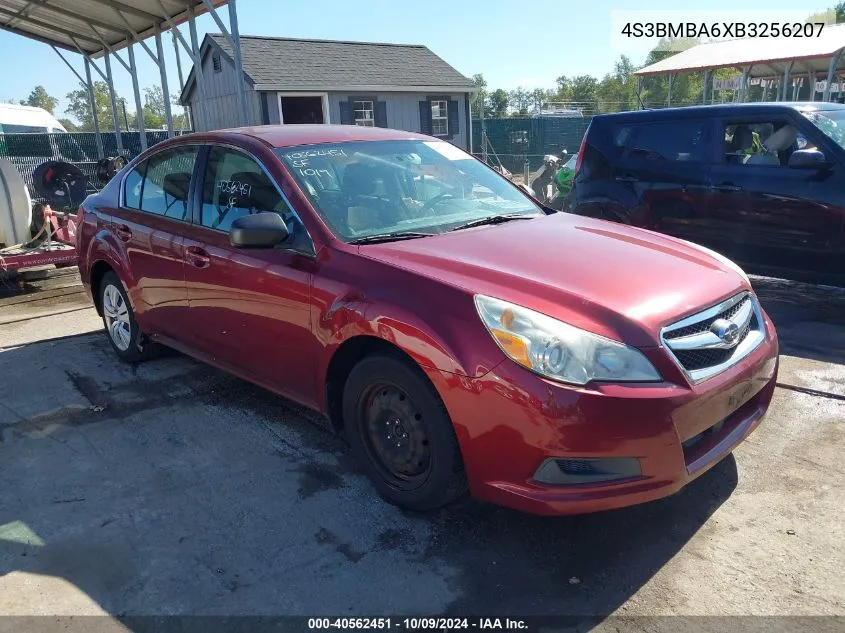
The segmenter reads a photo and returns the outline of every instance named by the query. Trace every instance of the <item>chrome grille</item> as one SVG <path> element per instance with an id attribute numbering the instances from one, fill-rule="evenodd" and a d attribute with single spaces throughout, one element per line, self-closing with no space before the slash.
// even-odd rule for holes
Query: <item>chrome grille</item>
<path id="1" fill-rule="evenodd" d="M 692 382 L 699 382 L 724 371 L 754 350 L 764 339 L 763 322 L 758 301 L 753 294 L 745 292 L 737 295 L 721 303 L 666 327 L 661 332 L 661 341 Z"/>

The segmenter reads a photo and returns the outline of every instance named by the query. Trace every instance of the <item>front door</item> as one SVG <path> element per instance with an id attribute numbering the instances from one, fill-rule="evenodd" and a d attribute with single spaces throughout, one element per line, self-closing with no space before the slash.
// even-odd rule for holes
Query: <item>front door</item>
<path id="1" fill-rule="evenodd" d="M 199 149 L 194 146 L 184 146 L 161 151 L 138 165 L 125 177 L 123 197 L 120 208 L 112 210 L 112 230 L 124 246 L 132 279 L 124 279 L 140 327 L 150 335 L 159 334 L 179 337 L 185 326 L 188 308 L 183 269 L 183 235 L 191 221 L 189 199 L 190 185 Z"/>
<path id="2" fill-rule="evenodd" d="M 785 115 L 722 120 L 717 142 L 721 149 L 712 170 L 711 214 L 725 219 L 725 232 L 735 244 L 730 256 L 751 270 L 770 274 L 823 279 L 841 268 L 843 218 L 842 187 L 845 177 L 841 164 L 825 170 L 789 168 L 789 157 L 798 147 L 797 139 L 801 134 L 819 144 L 824 142 L 823 137 L 806 122 Z"/>
<path id="3" fill-rule="evenodd" d="M 219 146 L 209 148 L 200 191 L 201 204 L 193 226 L 186 235 L 184 248 L 186 255 L 185 276 L 190 310 L 192 346 L 212 360 L 227 366 L 251 379 L 289 394 L 297 400 L 314 404 L 314 375 L 316 347 L 310 324 L 310 293 L 314 264 L 312 243 L 304 228 L 274 183 L 256 159 L 241 150 Z M 237 249 L 230 245 L 228 234 L 233 221 L 242 216 L 262 212 L 281 213 L 292 235 L 280 246 L 264 249 Z"/>

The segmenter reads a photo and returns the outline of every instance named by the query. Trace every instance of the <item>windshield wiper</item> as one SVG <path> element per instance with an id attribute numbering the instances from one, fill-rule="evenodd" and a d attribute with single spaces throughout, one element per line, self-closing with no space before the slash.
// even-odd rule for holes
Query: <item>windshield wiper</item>
<path id="1" fill-rule="evenodd" d="M 350 244 L 370 244 L 426 237 L 434 235 L 433 233 L 400 231 L 365 236 L 347 242 Z"/>
<path id="2" fill-rule="evenodd" d="M 538 216 L 534 215 L 514 214 L 509 215 L 494 215 L 470 221 L 452 228 L 451 231 L 456 231 L 480 226 L 500 224 L 514 220 L 526 220 L 533 219 Z"/>

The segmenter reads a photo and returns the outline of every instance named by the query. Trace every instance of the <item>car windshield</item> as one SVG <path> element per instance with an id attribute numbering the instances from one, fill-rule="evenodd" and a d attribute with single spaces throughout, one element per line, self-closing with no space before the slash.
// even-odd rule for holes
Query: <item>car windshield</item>
<path id="1" fill-rule="evenodd" d="M 528 217 L 542 215 L 541 209 L 509 182 L 462 150 L 445 141 L 398 140 L 385 141 L 349 142 L 282 148 L 276 151 L 324 221 L 339 238 L 347 242 L 396 233 L 408 236 L 443 233 L 486 218 Z"/>
<path id="2" fill-rule="evenodd" d="M 845 150 L 845 109 L 838 110 L 828 110 L 808 112 L 802 112 L 803 116 L 810 121 L 827 136 Z"/>

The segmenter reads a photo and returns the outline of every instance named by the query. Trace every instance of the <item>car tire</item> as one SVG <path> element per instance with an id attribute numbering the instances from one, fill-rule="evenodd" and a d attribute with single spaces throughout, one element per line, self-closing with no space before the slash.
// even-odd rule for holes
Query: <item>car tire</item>
<path id="1" fill-rule="evenodd" d="M 148 339 L 140 329 L 135 318 L 134 313 L 123 285 L 118 276 L 113 272 L 108 272 L 103 277 L 98 289 L 103 321 L 107 337 L 113 349 L 119 358 L 127 362 L 134 363 L 150 359 L 158 353 L 158 346 Z"/>
<path id="2" fill-rule="evenodd" d="M 345 432 L 353 452 L 380 495 L 390 503 L 409 510 L 426 511 L 444 506 L 467 493 L 467 481 L 455 432 L 447 411 L 435 389 L 418 367 L 399 354 L 379 353 L 364 358 L 351 371 L 343 391 L 343 410 Z"/>

